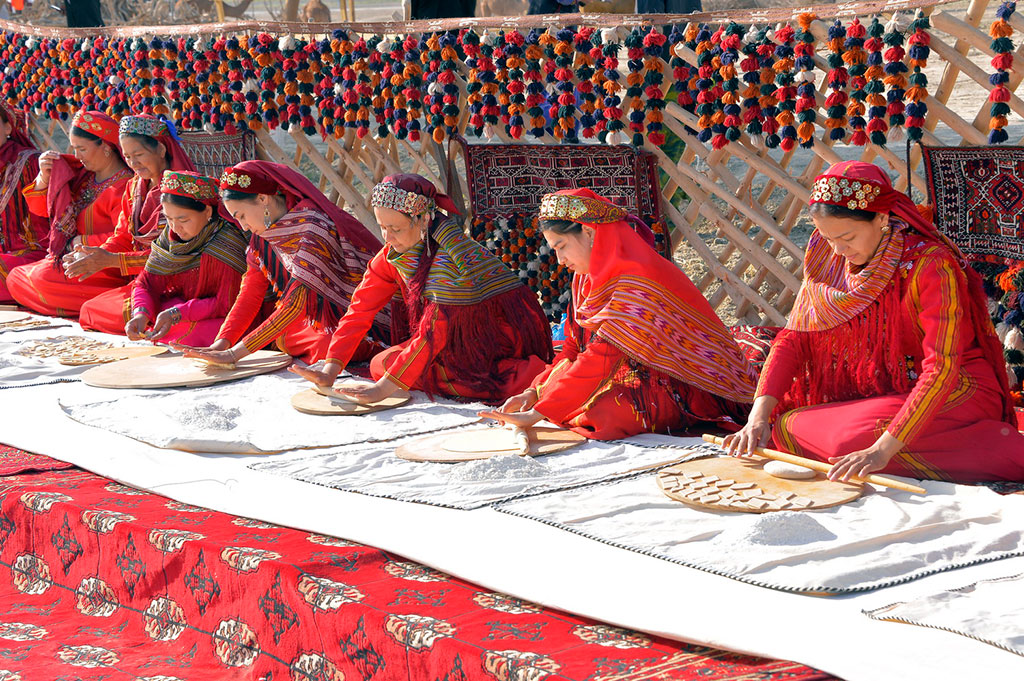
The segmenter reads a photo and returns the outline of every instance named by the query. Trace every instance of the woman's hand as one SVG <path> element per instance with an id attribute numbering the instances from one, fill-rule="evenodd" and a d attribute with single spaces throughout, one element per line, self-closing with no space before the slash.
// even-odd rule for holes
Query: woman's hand
<path id="1" fill-rule="evenodd" d="M 386 378 L 382 378 L 376 382 L 368 384 L 360 381 L 346 381 L 340 384 L 335 390 L 339 395 L 351 401 L 361 404 L 373 404 L 381 401 L 398 391 L 399 386 Z"/>
<path id="2" fill-rule="evenodd" d="M 40 155 L 38 163 L 39 169 L 35 181 L 35 189 L 39 189 L 48 188 L 50 178 L 54 161 L 59 157 L 59 153 L 55 151 L 49 150 Z"/>
<path id="3" fill-rule="evenodd" d="M 298 364 L 294 364 L 289 367 L 289 371 L 311 382 L 315 385 L 322 387 L 328 387 L 333 385 L 341 371 L 341 366 L 333 362 L 327 362 L 319 369 L 315 369 L 311 367 L 305 367 Z"/>
<path id="4" fill-rule="evenodd" d="M 220 339 L 211 346 L 206 348 L 195 347 L 172 343 L 170 347 L 183 353 L 184 357 L 202 360 L 212 364 L 229 365 L 234 365 L 248 354 L 244 351 L 240 352 L 233 349 L 227 349 L 228 343 L 225 339 Z"/>
<path id="5" fill-rule="evenodd" d="M 534 425 L 545 418 L 542 414 L 533 409 L 527 411 L 507 412 L 502 411 L 504 404 L 502 409 L 482 411 L 477 414 L 481 417 L 496 420 L 505 424 L 526 428 Z"/>
<path id="6" fill-rule="evenodd" d="M 740 430 L 725 437 L 721 447 L 730 455 L 735 456 L 752 456 L 756 448 L 767 446 L 770 442 L 772 429 L 769 423 L 761 421 L 748 421 L 746 425 Z"/>
<path id="7" fill-rule="evenodd" d="M 66 277 L 85 279 L 104 269 L 120 266 L 118 256 L 99 247 L 86 246 L 79 244 L 74 247 L 74 251 L 64 256 L 62 261 Z"/>
<path id="8" fill-rule="evenodd" d="M 509 413 L 523 412 L 531 410 L 539 400 L 539 396 L 535 388 L 530 388 L 520 394 L 509 397 L 498 409 L 499 412 L 508 414 Z"/>
<path id="9" fill-rule="evenodd" d="M 162 311 L 157 316 L 153 323 L 153 329 L 145 336 L 149 339 L 159 339 L 166 335 L 174 325 L 181 321 L 181 313 L 176 308 L 172 307 Z"/>
<path id="10" fill-rule="evenodd" d="M 903 448 L 904 444 L 886 431 L 870 447 L 847 454 L 843 456 L 829 458 L 828 462 L 833 465 L 827 476 L 829 480 L 845 482 L 853 478 L 863 478 L 873 472 L 884 469 L 895 454 Z"/>
<path id="11" fill-rule="evenodd" d="M 147 337 L 145 331 L 149 324 L 149 320 L 147 316 L 141 313 L 133 316 L 125 326 L 125 334 L 132 341 L 143 340 Z"/>
<path id="12" fill-rule="evenodd" d="M 755 448 L 764 447 L 770 443 L 771 435 L 771 415 L 778 403 L 776 398 L 765 395 L 756 398 L 752 406 L 746 425 L 739 431 L 725 437 L 722 447 L 729 454 L 735 456 L 752 456 Z"/>

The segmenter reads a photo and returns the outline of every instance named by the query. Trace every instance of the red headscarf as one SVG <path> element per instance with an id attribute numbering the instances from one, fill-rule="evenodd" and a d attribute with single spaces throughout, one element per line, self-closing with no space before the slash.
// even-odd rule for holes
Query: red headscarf
<path id="1" fill-rule="evenodd" d="M 897 224 L 883 239 L 871 261 L 857 272 L 851 272 L 845 258 L 835 253 L 817 231 L 812 232 L 805 255 L 804 280 L 786 328 L 797 331 L 819 333 L 823 336 L 810 344 L 820 349 L 841 345 L 874 348 L 873 353 L 861 353 L 866 381 L 876 380 L 865 375 L 882 373 L 878 364 L 888 365 L 887 373 L 897 375 L 896 361 L 887 355 L 897 351 L 898 344 L 883 336 L 894 326 L 886 324 L 887 310 L 898 303 L 899 292 L 895 276 L 903 255 L 904 234 L 900 222 L 925 239 L 942 245 L 957 259 L 964 277 L 959 282 L 959 297 L 967 309 L 977 340 L 1000 382 L 1004 398 L 1004 416 L 1010 424 L 1016 422 L 1010 398 L 1004 356 L 991 322 L 980 276 L 968 263 L 959 248 L 930 221 L 925 219 L 907 195 L 894 189 L 887 174 L 876 165 L 858 161 L 836 163 L 816 179 L 810 204 L 824 203 L 891 215 Z M 866 330 L 874 338 L 840 341 L 829 337 L 849 332 L 852 325 Z M 821 380 L 856 382 L 858 377 L 830 376 Z M 825 394 L 811 386 L 808 398 L 813 403 Z"/>
<path id="2" fill-rule="evenodd" d="M 54 267 L 59 268 L 61 256 L 66 252 L 76 226 L 77 216 L 89 206 L 104 190 L 132 176 L 129 170 L 117 173 L 99 185 L 93 186 L 94 173 L 85 170 L 80 161 L 72 155 L 62 154 L 54 163 L 51 170 L 50 187 L 46 198 L 51 224 L 48 251 L 54 259 Z M 112 147 L 120 157 L 121 153 L 118 143 L 118 122 L 101 112 L 80 110 L 72 120 L 72 132 L 77 130 L 94 135 Z"/>
<path id="3" fill-rule="evenodd" d="M 571 220 L 595 229 L 589 274 L 575 274 L 572 283 L 574 314 L 578 325 L 592 331 L 636 361 L 709 393 L 737 402 L 750 403 L 754 397 L 755 375 L 736 343 L 702 294 L 679 268 L 653 250 L 653 239 L 645 240 L 633 222 L 627 222 L 625 211 L 602 199 L 589 189 L 572 189 L 546 195 L 542 201 L 541 218 Z"/>
<path id="4" fill-rule="evenodd" d="M 287 295 L 287 289 L 301 284 L 316 294 L 307 299 L 306 317 L 322 328 L 333 329 L 345 311 L 369 261 L 382 246 L 375 236 L 354 217 L 341 209 L 324 196 L 305 176 L 285 165 L 264 161 L 245 161 L 226 169 L 220 179 L 220 188 L 252 194 L 283 195 L 289 213 L 260 235 L 252 235 L 251 246 L 269 279 Z M 287 267 L 281 256 L 292 264 Z"/>

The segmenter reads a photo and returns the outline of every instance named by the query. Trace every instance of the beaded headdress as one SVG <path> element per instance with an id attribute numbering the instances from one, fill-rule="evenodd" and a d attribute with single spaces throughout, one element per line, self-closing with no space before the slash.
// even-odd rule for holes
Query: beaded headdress
<path id="1" fill-rule="evenodd" d="M 392 183 L 385 181 L 374 186 L 371 198 L 371 206 L 392 209 L 413 216 L 429 212 L 433 212 L 436 208 L 436 203 L 433 199 L 414 192 L 404 190 Z"/>

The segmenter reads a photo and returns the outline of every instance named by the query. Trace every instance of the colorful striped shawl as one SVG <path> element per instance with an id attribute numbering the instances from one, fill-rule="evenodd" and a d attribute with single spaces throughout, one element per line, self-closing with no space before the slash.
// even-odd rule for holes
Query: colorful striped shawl
<path id="1" fill-rule="evenodd" d="M 522 285 L 517 275 L 511 271 L 495 256 L 474 240 L 466 236 L 457 222 L 450 219 L 444 219 L 432 232 L 439 247 L 428 274 L 423 294 L 428 300 L 445 305 L 472 305 L 514 289 Z M 396 268 L 405 282 L 409 282 L 415 274 L 425 245 L 421 242 L 405 253 L 399 253 L 389 250 L 388 259 Z"/>
<path id="2" fill-rule="evenodd" d="M 167 225 L 153 243 L 145 268 L 147 272 L 160 275 L 172 275 L 199 267 L 202 254 L 208 255 L 224 263 L 239 273 L 244 273 L 247 267 L 245 257 L 248 240 L 241 230 L 233 224 L 215 216 L 193 239 L 184 242 L 172 239 L 172 230 Z"/>
<path id="3" fill-rule="evenodd" d="M 333 327 L 344 313 L 372 255 L 341 239 L 335 227 L 324 213 L 304 201 L 297 204 L 286 214 L 258 237 L 269 243 L 287 268 L 292 284 L 302 284 L 331 309 L 322 309 L 322 318 L 315 320 L 327 328 Z"/>
<path id="4" fill-rule="evenodd" d="M 804 279 L 786 327 L 798 331 L 822 331 L 834 328 L 851 320 L 877 300 L 894 276 L 903 255 L 906 223 L 893 217 L 890 221 L 891 231 L 885 235 L 871 261 L 858 271 L 852 271 L 847 260 L 834 252 L 816 230 L 811 235 L 805 256 Z"/>
<path id="5" fill-rule="evenodd" d="M 624 221 L 597 225 L 589 274 L 574 276 L 572 288 L 575 317 L 580 326 L 590 330 L 619 349 L 632 359 L 709 393 L 738 402 L 752 402 L 756 381 L 754 373 L 738 346 L 702 294 L 676 265 L 660 256 Z"/>

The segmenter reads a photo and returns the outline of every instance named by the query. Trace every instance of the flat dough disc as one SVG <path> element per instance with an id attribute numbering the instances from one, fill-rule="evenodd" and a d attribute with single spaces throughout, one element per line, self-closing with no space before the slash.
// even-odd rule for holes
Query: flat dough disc
<path id="1" fill-rule="evenodd" d="M 684 462 L 662 470 L 658 475 L 658 484 L 667 497 L 689 505 L 715 510 L 761 513 L 784 510 L 793 511 L 825 508 L 853 501 L 860 497 L 864 488 L 863 483 L 841 483 L 827 480 L 824 473 L 815 472 L 814 478 L 803 480 L 792 480 L 773 477 L 764 471 L 763 466 L 769 460 L 761 457 L 745 458 L 719 456 Z"/>
<path id="2" fill-rule="evenodd" d="M 26 320 L 32 316 L 29 313 L 15 310 L 9 311 L 0 311 L 0 324 L 4 324 Z"/>
<path id="3" fill-rule="evenodd" d="M 92 351 L 86 351 L 76 354 L 70 354 L 59 357 L 58 362 L 63 365 L 70 366 L 80 366 L 105 363 L 115 361 L 160 355 L 168 351 L 167 347 L 155 346 L 127 346 L 123 347 L 105 348 Z"/>
<path id="4" fill-rule="evenodd" d="M 520 447 L 513 430 L 506 428 L 492 428 L 454 433 L 446 438 L 442 445 L 445 451 L 453 453 L 486 453 L 490 454 L 513 451 L 518 451 Z"/>
<path id="5" fill-rule="evenodd" d="M 339 395 L 331 396 L 325 395 L 314 389 L 308 389 L 294 395 L 291 399 L 292 406 L 299 412 L 315 415 L 358 415 L 395 408 L 402 406 L 410 401 L 411 396 L 408 392 L 400 391 L 374 404 L 360 404 L 349 400 Z"/>
<path id="6" fill-rule="evenodd" d="M 782 479 L 796 480 L 814 479 L 818 473 L 811 469 L 782 461 L 774 460 L 770 460 L 764 463 L 763 471 L 774 477 Z"/>
<path id="7" fill-rule="evenodd" d="M 501 455 L 520 455 L 512 430 L 505 428 L 481 427 L 456 433 L 437 433 L 400 446 L 396 450 L 396 456 L 403 459 L 422 462 L 459 462 L 485 459 Z M 555 453 L 570 449 L 584 442 L 586 438 L 570 430 L 547 426 L 536 426 L 526 429 L 531 442 L 530 455 L 534 456 Z M 474 441 L 480 444 L 471 451 L 452 451 L 448 445 L 462 447 L 466 441 Z M 493 442 L 504 442 L 510 448 L 498 450 L 492 449 Z M 490 435 L 503 432 L 504 434 Z"/>
<path id="8" fill-rule="evenodd" d="M 131 388 L 136 389 L 182 387 L 198 387 L 247 378 L 275 371 L 290 365 L 293 359 L 287 354 L 270 351 L 258 351 L 239 361 L 234 369 L 230 370 L 196 366 L 194 360 L 175 353 L 165 353 L 154 356 L 136 358 L 100 365 L 87 370 L 82 375 L 82 381 L 90 386 L 108 388 Z"/>

